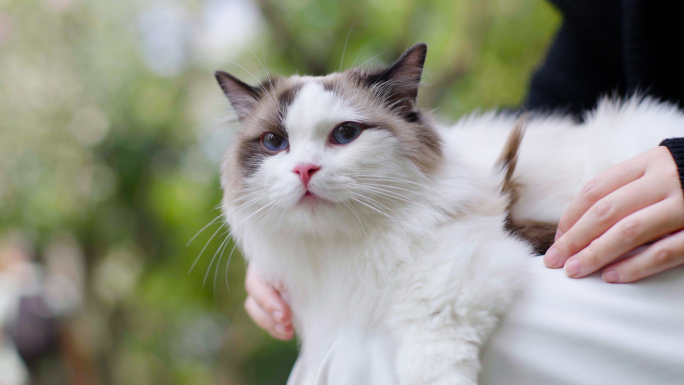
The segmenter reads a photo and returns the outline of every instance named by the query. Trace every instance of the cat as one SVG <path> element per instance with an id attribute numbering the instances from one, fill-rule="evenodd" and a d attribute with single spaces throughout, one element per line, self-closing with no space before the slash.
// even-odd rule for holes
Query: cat
<path id="1" fill-rule="evenodd" d="M 301 352 L 289 384 L 313 384 L 335 344 L 347 344 L 347 356 L 367 354 L 378 340 L 392 378 L 387 384 L 477 384 L 481 349 L 528 279 L 524 262 L 543 251 L 523 238 L 535 238 L 535 225 L 544 234 L 552 228 L 583 184 L 601 171 L 657 145 L 684 123 L 682 115 L 673 107 L 640 97 L 623 102 L 605 99 L 581 126 L 570 118 L 557 115 L 538 115 L 525 118 L 528 129 L 509 136 L 519 117 L 495 112 L 468 116 L 451 127 L 440 125 L 431 115 L 418 107 L 416 99 L 427 51 L 426 44 L 416 44 L 388 68 L 370 71 L 355 68 L 321 77 L 300 76 L 270 77 L 254 87 L 223 71 L 214 74 L 238 116 L 240 127 L 221 165 L 222 209 L 236 242 L 249 262 L 257 265 L 266 281 L 283 285 L 294 315 L 293 324 L 301 342 Z M 664 126 L 647 132 L 642 126 L 655 118 L 670 119 Z M 497 166 L 502 152 L 508 152 L 502 168 Z"/>

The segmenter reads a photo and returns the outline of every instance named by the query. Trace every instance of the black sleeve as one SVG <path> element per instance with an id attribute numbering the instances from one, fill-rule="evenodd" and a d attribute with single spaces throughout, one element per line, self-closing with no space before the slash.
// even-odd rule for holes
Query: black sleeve
<path id="1" fill-rule="evenodd" d="M 684 107 L 684 73 L 680 60 L 674 59 L 677 48 L 684 46 L 684 0 L 551 0 L 563 16 L 563 22 L 542 65 L 533 75 L 525 107 L 532 110 L 559 110 L 579 115 L 584 111 L 594 108 L 599 97 L 610 95 L 628 97 L 636 93 L 646 95 Z"/>
<path id="2" fill-rule="evenodd" d="M 563 23 L 558 31 L 543 63 L 535 72 L 531 80 L 529 91 L 525 104 L 525 109 L 541 111 L 558 111 L 571 114 L 580 119 L 583 111 L 589 110 L 595 107 L 599 97 L 610 93 L 623 91 L 623 69 L 621 64 L 622 58 L 618 15 L 619 1 L 571 0 L 555 0 L 554 2 L 563 15 Z"/>
<path id="3" fill-rule="evenodd" d="M 684 138 L 675 138 L 662 141 L 660 145 L 668 148 L 673 157 L 675 162 L 678 169 L 680 182 L 680 183 L 684 192 Z"/>

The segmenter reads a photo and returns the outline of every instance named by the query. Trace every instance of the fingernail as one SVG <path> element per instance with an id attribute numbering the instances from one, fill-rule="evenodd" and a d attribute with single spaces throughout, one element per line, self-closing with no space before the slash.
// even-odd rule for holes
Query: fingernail
<path id="1" fill-rule="evenodd" d="M 274 327 L 274 331 L 275 330 L 277 334 L 283 335 L 287 335 L 286 327 L 284 325 L 280 324 L 276 324 Z"/>
<path id="2" fill-rule="evenodd" d="M 274 311 L 273 312 L 273 316 L 276 321 L 280 323 L 284 323 L 283 322 L 284 315 L 282 311 L 276 310 Z"/>
<path id="3" fill-rule="evenodd" d="M 563 234 L 558 228 L 555 235 L 555 237 L 554 242 L 558 240 Z"/>
<path id="4" fill-rule="evenodd" d="M 581 264 L 576 259 L 572 259 L 568 261 L 567 261 L 565 265 L 565 270 L 566 274 L 570 277 L 573 277 L 579 274 L 580 274 L 582 267 L 581 269 Z"/>
<path id="5" fill-rule="evenodd" d="M 546 266 L 550 268 L 556 267 L 558 264 L 560 260 L 560 255 L 558 251 L 554 248 L 552 246 L 552 248 L 548 250 L 543 259 Z"/>
<path id="6" fill-rule="evenodd" d="M 603 273 L 603 277 L 602 277 L 605 282 L 611 283 L 615 283 L 620 281 L 619 273 L 615 270 L 608 270 Z"/>

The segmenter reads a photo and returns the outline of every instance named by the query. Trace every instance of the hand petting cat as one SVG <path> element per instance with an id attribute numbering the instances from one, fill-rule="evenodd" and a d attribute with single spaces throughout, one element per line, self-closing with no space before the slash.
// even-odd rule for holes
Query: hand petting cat
<path id="1" fill-rule="evenodd" d="M 546 266 L 552 268 L 563 267 L 568 277 L 581 278 L 602 269 L 603 280 L 610 283 L 622 283 L 633 282 L 677 266 L 684 264 L 684 198 L 676 165 L 667 147 L 660 146 L 622 163 L 610 168 L 588 182 L 574 199 L 561 218 L 555 242 L 543 258 Z M 655 242 L 629 258 L 619 259 L 623 254 L 649 242 Z"/>

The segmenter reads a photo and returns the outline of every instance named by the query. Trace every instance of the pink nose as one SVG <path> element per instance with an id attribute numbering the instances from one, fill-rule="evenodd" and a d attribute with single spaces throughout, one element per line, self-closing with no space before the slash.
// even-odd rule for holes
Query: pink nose
<path id="1" fill-rule="evenodd" d="M 316 165 L 312 164 L 298 164 L 293 168 L 293 172 L 299 175 L 300 179 L 306 188 L 310 180 L 314 173 L 320 169 L 320 167 Z"/>

